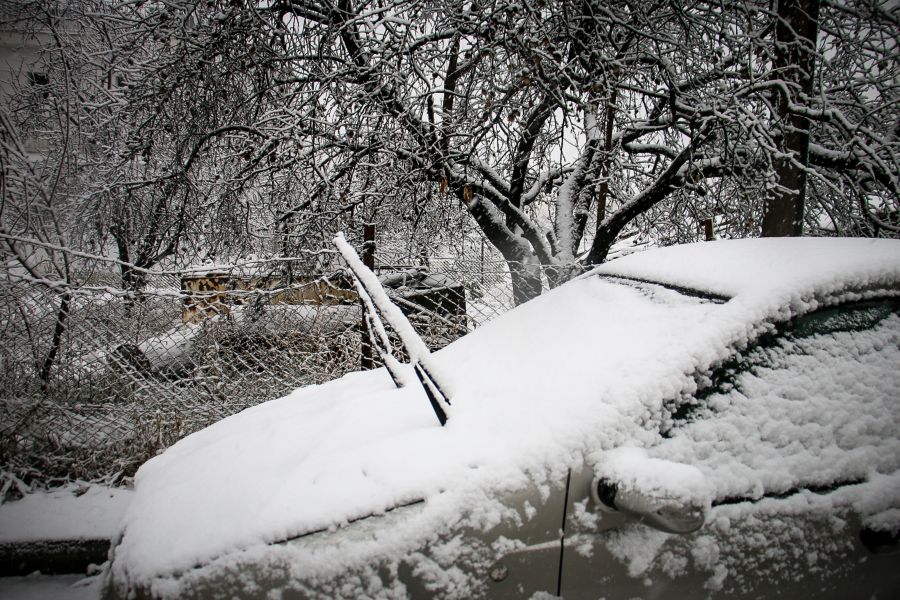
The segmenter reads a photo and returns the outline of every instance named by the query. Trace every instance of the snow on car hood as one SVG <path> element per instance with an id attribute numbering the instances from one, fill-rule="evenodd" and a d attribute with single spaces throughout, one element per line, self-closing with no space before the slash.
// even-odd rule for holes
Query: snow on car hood
<path id="1" fill-rule="evenodd" d="M 733 346 L 744 343 L 785 299 L 799 307 L 802 295 L 819 288 L 831 293 L 846 280 L 857 287 L 873 281 L 900 281 L 900 242 L 768 240 L 753 243 L 725 242 L 666 249 L 621 259 L 597 271 L 633 277 L 662 279 L 736 297 L 722 305 L 654 286 L 625 285 L 594 276 L 582 277 L 515 309 L 432 356 L 440 375 L 452 379 L 452 416 L 446 427 L 439 427 L 421 388 L 415 385 L 396 390 L 384 369 L 349 375 L 327 384 L 300 389 L 283 398 L 248 409 L 184 439 L 144 465 L 136 476 L 136 495 L 124 519 L 124 533 L 116 549 L 112 577 L 138 583 L 173 575 L 226 554 L 332 527 L 420 499 L 451 513 L 479 510 L 471 505 L 472 489 L 512 490 L 530 480 L 561 476 L 588 451 L 651 442 L 662 402 L 692 384 L 691 372 L 725 357 Z"/>

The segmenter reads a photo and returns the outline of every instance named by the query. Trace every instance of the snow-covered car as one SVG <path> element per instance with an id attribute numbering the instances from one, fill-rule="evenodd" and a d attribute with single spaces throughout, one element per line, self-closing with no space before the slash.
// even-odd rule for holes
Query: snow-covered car
<path id="1" fill-rule="evenodd" d="M 442 428 L 407 364 L 398 369 L 408 384 L 398 389 L 385 369 L 352 374 L 252 408 L 188 437 L 140 467 L 135 494 L 112 550 L 104 592 L 110 598 L 541 598 L 757 598 L 900 598 L 897 545 L 900 507 L 900 241 L 851 239 L 768 239 L 712 242 L 652 250 L 614 260 L 508 313 L 428 357 L 450 400 L 450 417 Z"/>

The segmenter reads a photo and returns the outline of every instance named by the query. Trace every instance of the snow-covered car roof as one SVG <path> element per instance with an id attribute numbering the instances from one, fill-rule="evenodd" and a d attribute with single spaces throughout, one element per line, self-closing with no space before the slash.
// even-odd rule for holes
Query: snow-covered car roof
<path id="1" fill-rule="evenodd" d="M 649 251 L 619 259 L 517 308 L 433 355 L 433 367 L 450 389 L 453 413 L 446 427 L 439 427 L 420 387 L 412 385 L 396 390 L 384 369 L 352 374 L 326 384 L 299 389 L 285 397 L 248 409 L 186 438 L 142 466 L 136 477 L 136 495 L 123 522 L 123 536 L 115 550 L 112 576 L 126 581 L 162 585 L 191 568 L 217 569 L 238 554 L 260 556 L 268 552 L 313 552 L 302 548 L 268 545 L 336 526 L 425 499 L 415 520 L 381 533 L 381 538 L 328 561 L 366 561 L 369 553 L 406 552 L 441 523 L 456 522 L 464 511 L 472 521 L 487 527 L 504 517 L 493 497 L 531 482 L 547 486 L 588 454 L 625 445 L 648 446 L 658 442 L 661 404 L 693 385 L 692 374 L 722 360 L 764 330 L 767 322 L 784 319 L 815 307 L 824 297 L 840 301 L 842 289 L 851 289 L 850 299 L 879 288 L 896 291 L 900 280 L 900 241 L 779 239 L 714 242 Z M 657 281 L 729 297 L 729 302 L 715 302 L 660 286 L 608 279 L 595 274 Z M 296 560 L 306 565 L 320 564 L 306 554 Z"/>
<path id="2" fill-rule="evenodd" d="M 866 238 L 769 238 L 728 240 L 672 246 L 648 252 L 635 253 L 599 266 L 593 272 L 648 280 L 728 297 L 746 294 L 783 298 L 787 295 L 799 296 L 812 294 L 827 295 L 833 291 L 868 287 L 897 281 L 897 268 L 900 252 L 896 241 Z"/>

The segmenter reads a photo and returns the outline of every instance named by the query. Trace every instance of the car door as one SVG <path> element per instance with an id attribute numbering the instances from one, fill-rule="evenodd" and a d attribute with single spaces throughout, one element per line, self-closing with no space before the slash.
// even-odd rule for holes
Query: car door
<path id="1" fill-rule="evenodd" d="M 654 460 L 691 465 L 702 472 L 714 490 L 704 527 L 687 535 L 671 534 L 645 524 L 640 517 L 602 511 L 590 491 L 603 478 L 602 465 L 585 468 L 571 477 L 566 513 L 560 590 L 564 598 L 650 598 L 709 597 L 748 598 L 877 598 L 900 597 L 897 538 L 900 527 L 900 373 L 900 304 L 895 298 L 851 303 L 819 310 L 778 326 L 710 372 L 696 374 L 698 391 L 669 403 L 658 443 L 645 451 Z"/>

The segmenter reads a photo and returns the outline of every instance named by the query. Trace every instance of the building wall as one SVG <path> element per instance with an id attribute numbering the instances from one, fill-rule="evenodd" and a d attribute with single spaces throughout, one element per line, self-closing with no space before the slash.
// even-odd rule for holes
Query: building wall
<path id="1" fill-rule="evenodd" d="M 17 13 L 15 3 L 0 3 L 0 71 L 0 106 L 5 110 L 11 110 L 23 100 L 33 101 L 38 108 L 46 92 L 44 86 L 48 84 L 50 75 L 47 63 L 47 54 L 43 51 L 51 41 L 50 35 L 34 28 Z M 40 154 L 46 150 L 46 144 L 32 134 L 25 137 L 25 147 L 28 152 Z M 23 98 L 24 94 L 33 95 L 33 98 Z"/>

